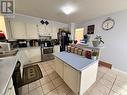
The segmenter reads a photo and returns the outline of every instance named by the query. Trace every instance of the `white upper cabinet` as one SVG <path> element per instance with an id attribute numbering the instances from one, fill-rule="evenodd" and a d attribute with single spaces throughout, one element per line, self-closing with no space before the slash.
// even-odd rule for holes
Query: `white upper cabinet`
<path id="1" fill-rule="evenodd" d="M 25 23 L 27 22 L 17 21 L 10 21 L 12 34 L 14 39 L 39 39 L 38 34 L 37 25 L 32 23 L 27 23 L 29 22 Z"/>
<path id="2" fill-rule="evenodd" d="M 49 24 L 47 25 L 43 24 L 39 24 L 38 27 L 38 31 L 41 36 L 52 36 L 53 23 L 49 21 L 48 20 Z"/>
<path id="3" fill-rule="evenodd" d="M 46 29 L 45 25 L 39 24 L 38 23 L 37 29 L 38 27 L 38 32 L 40 36 L 46 36 Z"/>
<path id="4" fill-rule="evenodd" d="M 25 23 L 20 21 L 13 21 L 9 22 L 11 23 L 12 34 L 14 39 L 27 39 L 25 25 Z"/>
<path id="5" fill-rule="evenodd" d="M 52 21 L 48 21 L 49 23 L 50 24 L 46 25 L 46 33 L 48 36 L 52 36 L 52 31 L 53 25 Z"/>
<path id="6" fill-rule="evenodd" d="M 59 28 L 68 28 L 68 24 L 66 24 L 58 22 L 52 21 L 48 21 L 49 23 L 48 25 L 44 24 L 40 24 L 42 23 L 38 22 L 38 19 L 36 19 L 32 21 L 28 18 L 25 18 L 25 16 L 22 20 L 19 16 L 19 19 L 18 17 L 15 19 L 10 19 L 10 24 L 13 38 L 16 39 L 38 39 L 39 37 L 39 35 L 44 36 L 51 36 L 53 40 L 54 39 L 57 39 L 57 34 L 59 30 Z"/>
<path id="7" fill-rule="evenodd" d="M 26 29 L 27 35 L 27 39 L 39 39 L 38 35 L 37 26 L 36 24 L 26 23 Z"/>

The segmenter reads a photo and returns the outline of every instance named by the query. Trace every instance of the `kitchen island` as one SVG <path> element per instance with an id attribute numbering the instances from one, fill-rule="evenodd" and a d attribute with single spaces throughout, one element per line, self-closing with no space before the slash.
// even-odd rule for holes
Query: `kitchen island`
<path id="1" fill-rule="evenodd" d="M 77 95 L 83 95 L 88 88 L 96 81 L 97 72 L 98 64 L 98 60 L 96 60 L 88 59 L 82 56 L 77 55 L 77 54 L 65 52 L 61 52 L 53 55 L 55 55 L 55 69 L 56 71 L 65 82 L 72 90 Z"/>

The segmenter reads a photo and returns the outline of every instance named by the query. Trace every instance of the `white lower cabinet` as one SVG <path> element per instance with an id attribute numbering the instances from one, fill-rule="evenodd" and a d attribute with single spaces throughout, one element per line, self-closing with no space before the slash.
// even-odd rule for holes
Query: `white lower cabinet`
<path id="1" fill-rule="evenodd" d="M 76 93 L 78 92 L 79 84 L 78 85 L 79 81 L 78 83 L 79 79 L 78 81 L 79 78 L 78 78 L 80 74 L 80 72 L 79 72 L 68 65 L 66 64 L 64 64 L 64 80 L 69 87 Z"/>
<path id="2" fill-rule="evenodd" d="M 37 62 L 41 61 L 41 54 L 40 47 L 32 49 L 29 49 L 29 56 L 31 63 Z"/>
<path id="3" fill-rule="evenodd" d="M 15 92 L 13 84 L 12 77 L 9 82 L 4 95 L 16 95 Z"/>
<path id="4" fill-rule="evenodd" d="M 85 93 L 90 86 L 96 81 L 97 71 L 98 65 L 98 61 L 95 63 L 89 66 L 83 70 L 81 71 L 75 69 L 66 63 L 64 63 L 64 61 L 56 57 L 55 58 L 55 69 L 56 71 L 59 75 L 71 89 L 76 95 L 83 95 L 83 93 Z M 76 63 L 79 64 L 81 63 Z"/>
<path id="5" fill-rule="evenodd" d="M 23 52 L 24 52 L 28 62 L 24 65 L 29 64 L 41 61 L 41 54 L 40 47 L 34 47 L 36 48 L 32 47 L 34 48 L 28 48 L 23 50 Z"/>
<path id="6" fill-rule="evenodd" d="M 56 58 L 55 59 L 55 68 L 56 72 L 60 75 L 61 78 L 63 78 L 63 74 L 64 66 L 63 62 Z"/>
<path id="7" fill-rule="evenodd" d="M 54 53 L 59 53 L 60 51 L 60 45 L 55 45 L 54 48 Z"/>

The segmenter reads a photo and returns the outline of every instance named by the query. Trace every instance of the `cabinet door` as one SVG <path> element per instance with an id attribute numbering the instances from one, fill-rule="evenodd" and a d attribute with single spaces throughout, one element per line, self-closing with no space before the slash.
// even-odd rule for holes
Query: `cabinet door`
<path id="1" fill-rule="evenodd" d="M 57 36 L 58 30 L 55 22 L 53 22 L 52 33 L 52 39 L 57 39 Z"/>
<path id="2" fill-rule="evenodd" d="M 57 45 L 55 46 L 54 47 L 54 53 L 59 53 L 60 51 L 60 47 L 61 46 Z"/>
<path id="3" fill-rule="evenodd" d="M 79 71 L 76 70 L 69 66 L 70 65 L 64 64 L 64 80 L 69 87 L 76 93 L 78 93 L 78 80 L 79 82 L 78 78 L 79 74 L 78 76 L 79 72 Z"/>
<path id="4" fill-rule="evenodd" d="M 41 61 L 41 53 L 40 48 L 36 48 L 32 49 L 29 49 L 29 55 L 31 63 L 37 62 Z"/>
<path id="5" fill-rule="evenodd" d="M 13 84 L 12 77 L 9 82 L 5 92 L 4 95 L 15 95 L 15 92 Z"/>
<path id="6" fill-rule="evenodd" d="M 9 95 L 16 95 L 15 92 L 14 86 L 12 86 L 11 90 Z"/>
<path id="7" fill-rule="evenodd" d="M 50 20 L 49 23 L 46 27 L 46 31 L 44 32 L 46 32 L 46 36 L 52 36 L 53 24 L 52 20 L 51 22 Z"/>
<path id="8" fill-rule="evenodd" d="M 63 77 L 64 64 L 60 59 L 56 58 L 55 58 L 55 69 L 56 71 L 60 76 L 62 79 Z"/>
<path id="9" fill-rule="evenodd" d="M 46 29 L 45 25 L 40 24 L 39 23 L 38 28 L 39 35 L 44 36 L 45 34 Z"/>
<path id="10" fill-rule="evenodd" d="M 36 24 L 26 23 L 26 27 L 27 37 L 29 39 L 38 39 L 38 35 L 37 28 Z"/>
<path id="11" fill-rule="evenodd" d="M 26 39 L 27 38 L 26 35 L 25 23 L 18 21 L 11 21 L 11 24 L 12 34 L 15 39 Z"/>

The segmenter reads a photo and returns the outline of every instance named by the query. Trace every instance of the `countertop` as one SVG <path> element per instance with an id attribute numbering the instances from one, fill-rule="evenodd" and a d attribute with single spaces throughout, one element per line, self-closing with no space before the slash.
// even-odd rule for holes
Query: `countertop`
<path id="1" fill-rule="evenodd" d="M 9 81 L 11 78 L 16 64 L 17 60 L 16 56 L 9 56 L 11 57 L 0 58 L 0 95 L 4 95 L 5 91 Z"/>
<path id="2" fill-rule="evenodd" d="M 54 55 L 58 58 L 65 62 L 67 64 L 71 66 L 75 69 L 79 71 L 81 71 L 88 67 L 88 66 L 93 64 L 97 62 L 99 60 L 94 60 L 86 58 L 82 56 L 77 55 L 77 54 L 65 52 L 61 52 L 59 53 L 55 53 Z"/>

